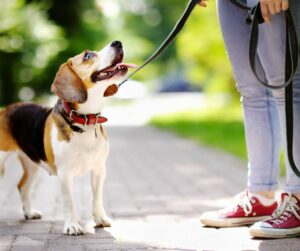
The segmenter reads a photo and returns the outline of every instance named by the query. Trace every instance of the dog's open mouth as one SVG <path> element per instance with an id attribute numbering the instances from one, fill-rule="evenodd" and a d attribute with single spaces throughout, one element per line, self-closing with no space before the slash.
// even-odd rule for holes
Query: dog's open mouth
<path id="1" fill-rule="evenodd" d="M 101 81 L 109 79 L 116 75 L 120 73 L 122 75 L 126 74 L 128 70 L 128 68 L 136 68 L 136 65 L 127 63 L 123 63 L 121 62 L 117 63 L 115 62 L 110 66 L 100 71 L 97 71 L 92 74 L 91 78 L 93 82 Z"/>

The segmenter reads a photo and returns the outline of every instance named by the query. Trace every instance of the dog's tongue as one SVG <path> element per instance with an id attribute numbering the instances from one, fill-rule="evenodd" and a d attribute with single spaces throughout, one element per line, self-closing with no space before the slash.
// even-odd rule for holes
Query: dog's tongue
<path id="1" fill-rule="evenodd" d="M 106 69 L 105 71 L 113 71 L 117 69 L 118 68 L 137 68 L 138 66 L 134 64 L 128 63 L 119 63 L 116 65 Z"/>
<path id="2" fill-rule="evenodd" d="M 120 63 L 115 66 L 117 67 L 122 67 L 133 68 L 137 68 L 138 66 L 136 64 L 128 63 Z"/>

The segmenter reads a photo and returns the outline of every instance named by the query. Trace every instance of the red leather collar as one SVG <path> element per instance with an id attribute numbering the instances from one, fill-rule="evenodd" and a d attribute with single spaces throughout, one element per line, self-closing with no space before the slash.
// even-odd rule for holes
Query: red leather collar
<path id="1" fill-rule="evenodd" d="M 66 113 L 66 114 L 71 121 L 72 123 L 76 123 L 84 125 L 94 125 L 103 123 L 107 121 L 107 118 L 101 116 L 101 113 L 95 114 L 82 114 L 72 108 L 68 102 L 63 101 L 63 106 Z"/>

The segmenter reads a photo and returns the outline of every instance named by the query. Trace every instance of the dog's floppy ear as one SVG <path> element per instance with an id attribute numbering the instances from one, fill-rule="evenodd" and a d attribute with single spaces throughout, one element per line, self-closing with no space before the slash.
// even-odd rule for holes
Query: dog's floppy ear
<path id="1" fill-rule="evenodd" d="M 112 96 L 117 93 L 118 89 L 118 86 L 116 84 L 112 84 L 114 85 L 111 85 L 106 89 L 104 93 L 104 97 Z"/>
<path id="2" fill-rule="evenodd" d="M 51 87 L 51 91 L 55 93 L 57 96 L 65 101 L 72 103 L 84 103 L 87 99 L 87 91 L 82 81 L 79 77 L 74 71 L 71 66 L 71 63 L 68 62 L 61 65 L 56 75 Z"/>

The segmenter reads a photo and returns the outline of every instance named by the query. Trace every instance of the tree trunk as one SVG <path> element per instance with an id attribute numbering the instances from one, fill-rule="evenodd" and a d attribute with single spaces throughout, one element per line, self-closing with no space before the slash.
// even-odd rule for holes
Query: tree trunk
<path id="1" fill-rule="evenodd" d="M 0 52 L 0 105 L 6 105 L 16 101 L 17 93 L 16 94 L 17 91 L 14 74 L 14 63 L 17 58 L 16 54 Z"/>

